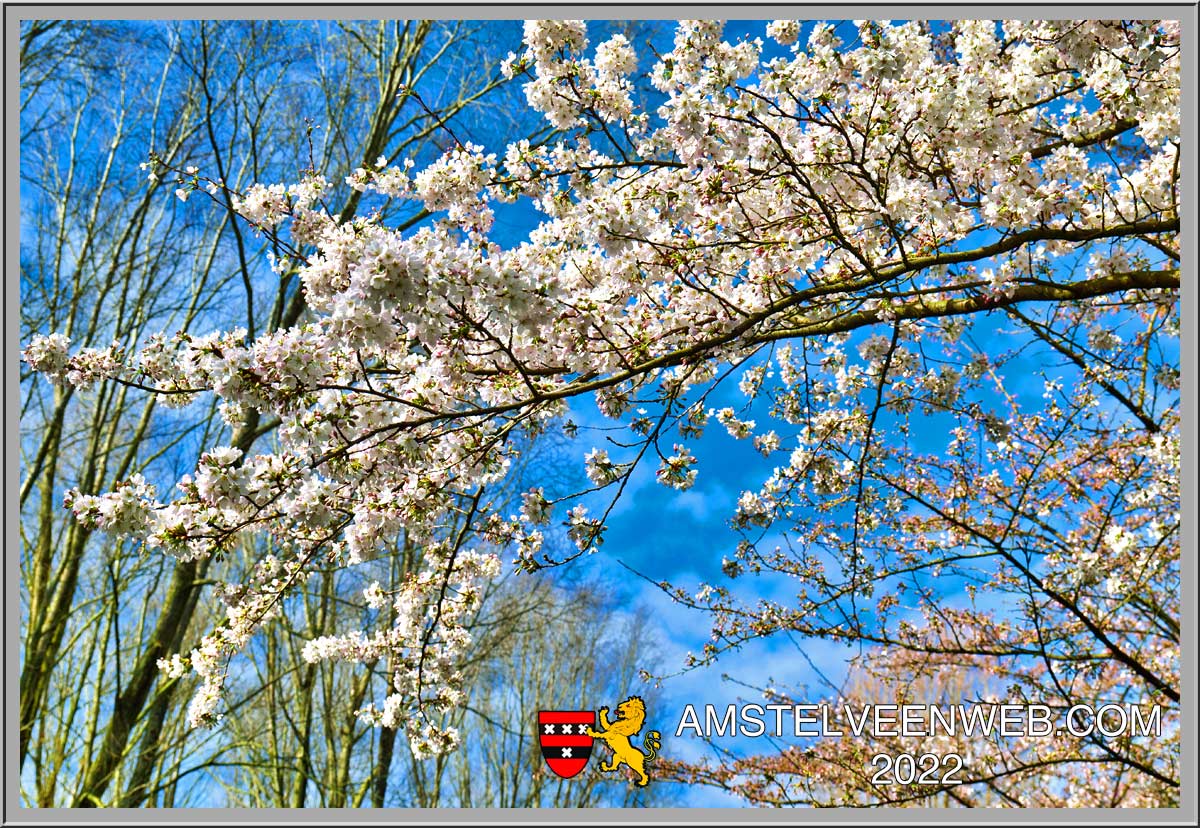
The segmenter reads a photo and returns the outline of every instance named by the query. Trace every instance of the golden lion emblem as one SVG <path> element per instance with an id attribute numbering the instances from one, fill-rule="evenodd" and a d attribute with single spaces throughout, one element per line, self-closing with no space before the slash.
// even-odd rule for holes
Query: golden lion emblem
<path id="1" fill-rule="evenodd" d="M 608 717 L 609 707 L 602 707 L 599 711 L 599 721 L 602 729 L 598 731 L 588 728 L 588 735 L 605 743 L 612 751 L 612 757 L 599 769 L 604 772 L 613 772 L 622 764 L 627 765 L 637 777 L 636 784 L 642 788 L 648 784 L 649 778 L 645 770 L 645 763 L 655 758 L 657 751 L 661 746 L 660 733 L 655 730 L 649 731 L 643 741 L 645 751 L 632 745 L 631 737 L 640 733 L 646 718 L 645 703 L 639 696 L 631 696 L 617 706 L 617 718 L 611 721 Z"/>

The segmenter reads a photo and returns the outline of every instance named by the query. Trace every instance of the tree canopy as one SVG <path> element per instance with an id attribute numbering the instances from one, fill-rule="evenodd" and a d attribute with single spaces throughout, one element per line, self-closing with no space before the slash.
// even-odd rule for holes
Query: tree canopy
<path id="1" fill-rule="evenodd" d="M 485 149 L 442 125 L 445 153 L 425 167 L 401 157 L 236 188 L 215 171 L 153 153 L 148 174 L 174 182 L 179 199 L 227 201 L 244 224 L 274 242 L 277 273 L 299 275 L 307 313 L 275 329 L 156 334 L 135 345 L 74 350 L 63 334 L 33 337 L 24 358 L 53 382 L 74 388 L 110 378 L 179 406 L 211 393 L 231 429 L 278 417 L 278 447 L 255 456 L 235 445 L 212 446 L 169 495 L 134 474 L 108 493 L 67 495 L 78 520 L 188 561 L 224 555 L 247 533 L 275 539 L 246 580 L 220 588 L 225 617 L 197 648 L 161 660 L 167 675 L 203 678 L 189 715 L 194 725 L 215 724 L 229 663 L 298 588 L 324 566 L 358 567 L 403 535 L 425 551 L 421 567 L 398 582 L 369 585 L 361 599 L 387 623 L 317 637 L 304 647 L 305 660 L 391 661 L 389 695 L 361 708 L 365 720 L 405 731 L 418 755 L 440 755 L 461 738 L 428 714 L 463 704 L 460 661 L 471 639 L 464 623 L 507 559 L 529 573 L 599 549 L 609 517 L 578 502 L 601 488 L 618 500 L 635 468 L 648 462 L 663 485 L 686 491 L 705 470 L 691 447 L 714 422 L 779 465 L 730 507 L 741 541 L 724 562 L 725 575 L 785 578 L 794 601 L 741 601 L 725 583 L 663 589 L 713 615 L 713 641 L 694 663 L 705 664 L 748 639 L 784 633 L 860 644 L 863 667 L 945 682 L 986 674 L 1004 698 L 1152 702 L 1179 709 L 1179 23 L 1167 21 L 770 22 L 763 39 L 726 42 L 716 21 L 680 21 L 672 47 L 646 65 L 621 33 L 591 47 L 584 21 L 526 21 L 523 48 L 503 65 L 550 127 L 548 137 Z M 970 791 L 993 791 L 1081 769 L 1065 790 L 1051 785 L 1023 804 L 1099 804 L 1118 788 L 1124 804 L 1158 804 L 1178 796 L 1178 742 L 1094 739 L 1062 745 L 1008 744 L 971 767 Z M 586 396 L 629 437 L 587 455 L 588 492 L 528 488 L 518 511 L 494 496 L 532 439 L 555 427 Z M 874 796 L 838 756 L 781 754 L 722 769 L 680 768 L 685 778 L 731 786 L 758 802 L 843 804 Z M 517 242 L 495 231 L 498 213 L 533 209 L 538 223 Z M 747 410 L 707 405 L 712 388 L 732 378 L 746 398 Z M 358 211 L 337 211 L 327 195 L 342 178 L 362 197 Z M 575 551 L 559 556 L 542 547 L 551 522 L 562 522 Z M 399 226 L 383 206 L 411 200 L 424 220 Z"/>

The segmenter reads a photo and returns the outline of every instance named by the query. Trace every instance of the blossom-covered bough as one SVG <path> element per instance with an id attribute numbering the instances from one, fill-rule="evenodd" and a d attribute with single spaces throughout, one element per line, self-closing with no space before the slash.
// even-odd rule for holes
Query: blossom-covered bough
<path id="1" fill-rule="evenodd" d="M 181 403 L 215 392 L 231 428 L 280 417 L 277 448 L 252 457 L 230 446 L 213 448 L 167 498 L 136 477 L 112 493 L 67 498 L 79 518 L 187 560 L 218 555 L 243 533 L 270 533 L 275 549 L 247 583 L 222 587 L 228 620 L 196 649 L 162 662 L 172 675 L 194 670 L 206 680 L 191 709 L 195 724 L 214 722 L 226 663 L 317 566 L 356 566 L 404 534 L 425 549 L 425 568 L 403 583 L 371 586 L 365 602 L 393 608 L 394 625 L 311 641 L 307 659 L 392 660 L 393 687 L 364 717 L 407 731 L 421 754 L 454 746 L 425 713 L 463 700 L 456 664 L 480 584 L 498 573 L 504 553 L 528 571 L 557 563 L 541 546 L 557 508 L 580 555 L 600 545 L 607 515 L 592 515 L 568 493 L 527 492 L 519 515 L 499 512 L 489 497 L 523 444 L 565 416 L 569 400 L 588 396 L 631 433 L 619 457 L 600 447 L 587 456 L 587 479 L 619 496 L 638 463 L 655 463 L 662 484 L 687 490 L 698 477 L 692 442 L 712 420 L 779 463 L 760 489 L 742 493 L 732 521 L 745 537 L 723 565 L 727 575 L 770 574 L 791 580 L 796 601 L 743 603 L 724 584 L 671 594 L 714 613 L 714 639 L 696 664 L 750 639 L 782 631 L 860 643 L 864 660 L 921 676 L 989 674 L 1007 695 L 1055 703 L 1107 698 L 1178 705 L 1178 549 L 1179 25 L 1169 22 L 770 23 L 763 40 L 723 41 L 721 24 L 686 20 L 642 87 L 633 46 L 619 34 L 590 49 L 582 21 L 527 22 L 524 52 L 505 63 L 556 131 L 545 143 L 513 142 L 500 156 L 460 140 L 427 169 L 384 160 L 345 179 L 366 197 L 418 199 L 433 219 L 402 232 L 363 212 L 341 223 L 322 206 L 332 184 L 319 175 L 231 194 L 242 217 L 288 252 L 278 266 L 298 268 L 310 314 L 293 326 L 249 338 L 244 330 L 153 338 L 132 355 L 116 349 L 76 352 L 56 333 L 28 343 L 26 359 L 55 383 L 117 378 Z M 1007 745 L 1013 782 L 1078 761 L 1082 776 L 1128 771 L 1128 802 L 1158 801 L 1178 784 L 1168 737 L 1158 744 Z M 760 802 L 873 797 L 844 762 L 782 755 L 728 769 L 680 768 L 682 776 L 729 786 Z M 544 220 L 516 244 L 492 229 L 498 204 L 530 202 Z M 714 386 L 733 376 L 766 429 L 744 411 L 706 405 Z M 1113 794 L 1095 781 L 1047 790 L 1026 804 Z M 222 187 L 193 171 L 179 173 L 182 193 Z"/>

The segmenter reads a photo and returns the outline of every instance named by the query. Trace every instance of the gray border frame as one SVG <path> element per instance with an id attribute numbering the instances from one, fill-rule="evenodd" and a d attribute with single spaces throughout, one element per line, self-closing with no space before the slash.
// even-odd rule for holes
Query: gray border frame
<path id="1" fill-rule="evenodd" d="M 789 16 L 811 19 L 926 17 L 933 19 L 980 18 L 1069 18 L 1130 16 L 1182 20 L 1182 138 L 1181 173 L 1183 184 L 1182 250 L 1186 251 L 1181 299 L 1181 526 L 1182 621 L 1180 678 L 1181 780 L 1197 769 L 1196 670 L 1197 431 L 1196 426 L 1198 336 L 1195 300 L 1196 182 L 1197 6 L 1193 3 L 1135 4 L 1060 0 L 1056 4 L 876 3 L 848 6 L 793 4 L 728 5 L 719 3 L 599 4 L 523 3 L 405 4 L 367 3 L 338 6 L 299 3 L 244 5 L 230 2 L 165 6 L 155 3 L 74 4 L 4 3 L 5 196 L 4 249 L 5 404 L 4 615 L 4 791 L 2 824 L 88 824 L 108 822 L 170 822 L 182 826 L 246 820 L 260 824 L 438 822 L 449 824 L 532 822 L 679 824 L 726 822 L 765 824 L 796 821 L 817 824 L 953 823 L 967 821 L 966 813 L 957 809 L 832 809 L 818 813 L 806 809 L 706 808 L 615 809 L 362 809 L 344 812 L 327 809 L 117 809 L 93 811 L 24 808 L 20 805 L 18 756 L 19 594 L 19 433 L 19 111 L 10 103 L 19 99 L 19 20 L 37 17 L 67 19 L 327 19 L 390 17 L 460 19 L 522 19 L 532 17 L 671 19 L 689 16 L 750 20 Z M 975 811 L 970 821 L 1009 825 L 1044 820 L 1066 825 L 1114 822 L 1196 825 L 1199 817 L 1196 786 L 1183 783 L 1179 809 L 1044 809 Z"/>

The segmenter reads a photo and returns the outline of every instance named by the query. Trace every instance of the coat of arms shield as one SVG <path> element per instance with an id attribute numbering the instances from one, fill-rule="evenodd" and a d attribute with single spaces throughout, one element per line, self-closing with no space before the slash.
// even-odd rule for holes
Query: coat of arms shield
<path id="1" fill-rule="evenodd" d="M 591 755 L 594 739 L 588 732 L 595 727 L 595 711 L 538 711 L 538 735 L 543 756 L 551 770 L 561 778 L 571 778 L 582 771 Z"/>

